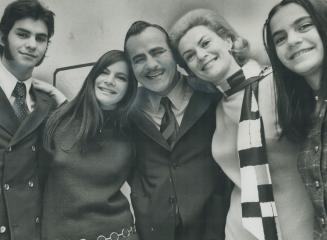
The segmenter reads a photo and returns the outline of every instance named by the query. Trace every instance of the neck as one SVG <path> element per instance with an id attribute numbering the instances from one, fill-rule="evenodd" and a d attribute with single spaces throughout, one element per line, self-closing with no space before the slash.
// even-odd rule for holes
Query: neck
<path id="1" fill-rule="evenodd" d="M 30 68 L 22 67 L 16 64 L 13 60 L 9 60 L 2 56 L 1 61 L 4 67 L 20 81 L 24 81 L 28 79 L 32 76 L 33 68 L 33 67 Z"/>
<path id="2" fill-rule="evenodd" d="M 217 88 L 223 92 L 227 91 L 230 87 L 230 86 L 226 80 L 242 68 L 235 62 L 237 61 L 233 61 L 231 65 L 230 66 L 229 70 L 225 75 L 225 76 L 217 80 L 216 83 Z"/>
<path id="3" fill-rule="evenodd" d="M 306 81 L 313 90 L 313 91 L 317 92 L 318 90 L 319 92 L 321 79 L 322 77 L 322 73 L 321 71 L 317 71 L 316 73 L 308 75 L 304 77 Z"/>

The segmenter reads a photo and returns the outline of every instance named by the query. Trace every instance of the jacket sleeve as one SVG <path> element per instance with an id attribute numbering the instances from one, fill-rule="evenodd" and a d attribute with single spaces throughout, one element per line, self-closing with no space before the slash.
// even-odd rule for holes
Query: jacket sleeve
<path id="1" fill-rule="evenodd" d="M 204 236 L 203 240 L 225 240 L 225 230 L 226 218 L 230 203 L 230 197 L 233 186 L 232 182 L 228 178 L 220 168 L 218 168 L 218 179 L 215 190 L 208 202 L 207 202 L 205 211 L 206 217 L 206 227 Z"/>

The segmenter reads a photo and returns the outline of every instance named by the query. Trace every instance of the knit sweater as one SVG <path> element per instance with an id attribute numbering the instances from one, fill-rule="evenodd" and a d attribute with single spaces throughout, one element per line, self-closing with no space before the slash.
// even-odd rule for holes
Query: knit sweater
<path id="1" fill-rule="evenodd" d="M 55 149 L 45 190 L 43 209 L 42 240 L 57 240 L 97 239 L 98 235 L 103 235 L 108 238 L 111 232 L 121 233 L 123 228 L 128 228 L 133 226 L 133 219 L 128 201 L 120 190 L 127 178 L 131 170 L 134 153 L 133 147 L 128 138 L 115 132 L 109 122 L 96 137 L 91 148 L 85 153 L 81 153 L 78 147 L 73 144 L 77 134 L 79 124 L 75 123 L 72 128 L 64 129 L 61 127 L 57 130 L 55 138 Z"/>

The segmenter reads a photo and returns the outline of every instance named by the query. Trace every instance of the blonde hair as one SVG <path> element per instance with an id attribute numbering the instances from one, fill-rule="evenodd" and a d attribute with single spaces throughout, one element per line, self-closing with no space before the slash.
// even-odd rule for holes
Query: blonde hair
<path id="1" fill-rule="evenodd" d="M 176 21 L 169 31 L 169 37 L 173 48 L 177 56 L 177 63 L 187 71 L 190 72 L 185 62 L 178 52 L 178 46 L 181 39 L 190 29 L 196 26 L 202 25 L 207 27 L 216 33 L 220 37 L 223 39 L 230 39 L 233 44 L 231 51 L 231 53 L 237 62 L 240 66 L 244 65 L 249 59 L 249 51 L 250 47 L 248 41 L 238 35 L 238 34 L 222 16 L 215 12 L 211 10 L 207 9 L 196 9 L 188 12 Z"/>

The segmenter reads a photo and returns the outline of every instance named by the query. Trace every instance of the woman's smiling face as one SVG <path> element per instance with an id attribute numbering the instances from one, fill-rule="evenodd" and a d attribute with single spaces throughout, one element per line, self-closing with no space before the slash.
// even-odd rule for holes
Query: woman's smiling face
<path id="1" fill-rule="evenodd" d="M 274 44 L 275 46 L 277 55 L 280 61 L 290 70 L 304 77 L 307 77 L 321 71 L 324 55 L 324 49 L 322 41 L 316 27 L 307 11 L 301 6 L 295 3 L 289 3 L 278 10 L 271 19 L 270 26 Z"/>
<path id="2" fill-rule="evenodd" d="M 235 72 L 234 66 L 237 64 L 234 58 L 229 52 L 232 46 L 231 40 L 225 40 L 205 25 L 200 25 L 190 28 L 180 40 L 178 46 L 178 50 L 189 68 L 195 75 L 203 80 L 211 82 L 215 84 L 219 84 L 220 80 L 224 80 Z"/>
<path id="3" fill-rule="evenodd" d="M 107 110 L 116 109 L 117 105 L 124 97 L 127 91 L 128 85 L 128 79 L 129 75 L 127 63 L 123 61 L 119 61 L 110 65 L 106 68 L 103 71 L 95 80 L 95 95 L 100 105 L 103 110 Z"/>

